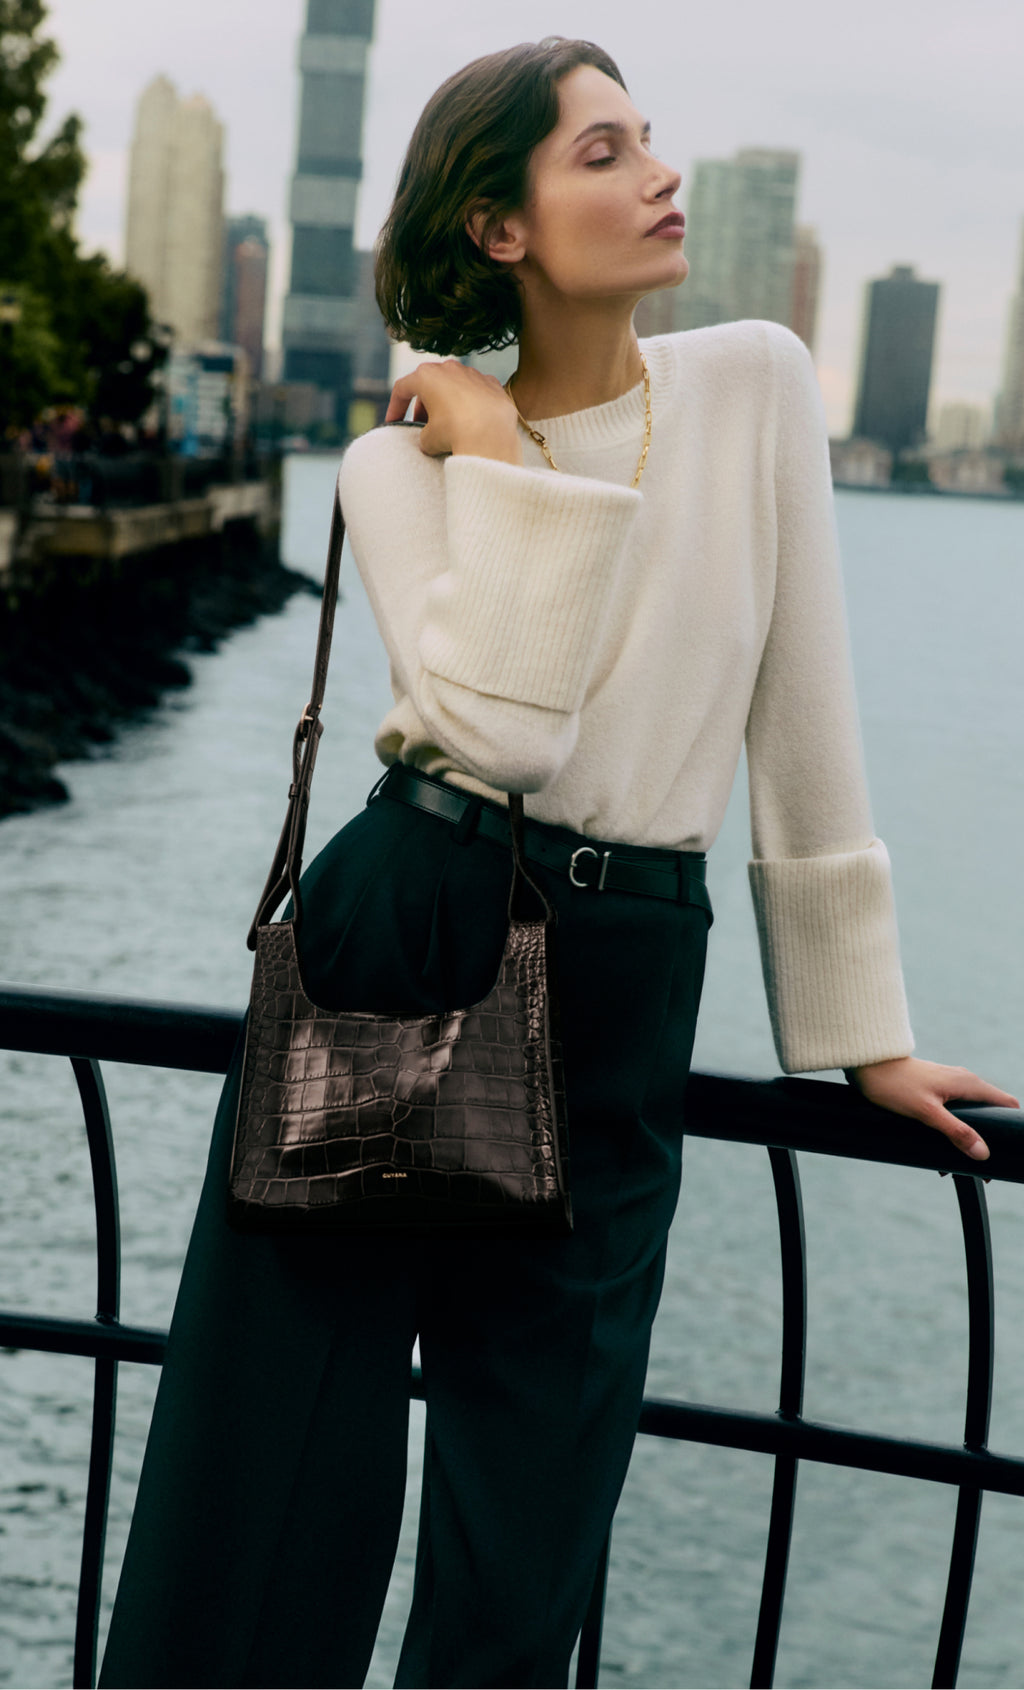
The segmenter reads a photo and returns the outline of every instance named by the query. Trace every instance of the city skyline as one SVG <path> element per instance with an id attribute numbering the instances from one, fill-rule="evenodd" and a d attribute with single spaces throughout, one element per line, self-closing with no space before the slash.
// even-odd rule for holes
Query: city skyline
<path id="1" fill-rule="evenodd" d="M 438 0 L 428 15 L 404 0 L 380 0 L 373 48 L 357 243 L 369 245 L 384 214 L 401 153 L 423 102 L 445 75 L 479 52 L 553 31 L 595 37 L 617 56 L 638 105 L 654 121 L 656 149 L 687 177 L 696 157 L 729 156 L 746 145 L 802 152 L 800 220 L 816 226 L 826 265 L 817 339 L 818 366 L 832 430 L 845 433 L 851 419 L 863 283 L 903 262 L 943 282 L 935 400 L 990 404 L 1000 386 L 1007 311 L 1016 284 L 1018 231 L 1024 204 L 1024 164 L 1019 147 L 1015 67 L 1024 41 L 1024 17 L 994 0 L 981 0 L 969 17 L 951 4 L 884 6 L 877 0 L 827 23 L 806 0 L 782 0 L 769 18 L 746 0 L 685 23 L 667 7 L 639 0 L 627 17 L 604 0 L 526 0 L 469 14 L 451 0 Z M 140 18 L 126 0 L 92 0 L 87 20 L 73 0 L 50 0 L 51 27 L 66 57 L 52 84 L 51 121 L 70 108 L 82 112 L 94 168 L 83 198 L 82 235 L 117 256 L 118 201 L 124 193 L 131 104 L 146 81 L 162 70 L 188 92 L 205 92 L 228 128 L 228 206 L 268 216 L 276 259 L 267 339 L 275 342 L 287 249 L 285 209 L 298 109 L 297 52 L 305 11 L 303 0 L 219 0 L 215 8 L 181 0 L 172 18 Z"/>

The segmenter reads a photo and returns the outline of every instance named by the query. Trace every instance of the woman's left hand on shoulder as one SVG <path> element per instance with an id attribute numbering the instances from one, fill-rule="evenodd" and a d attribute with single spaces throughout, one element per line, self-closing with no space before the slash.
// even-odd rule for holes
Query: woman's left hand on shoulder
<path id="1" fill-rule="evenodd" d="M 951 1102 L 1021 1108 L 1018 1100 L 965 1068 L 945 1065 L 911 1057 L 903 1057 L 846 1070 L 848 1080 L 872 1103 L 921 1122 L 941 1132 L 960 1150 L 975 1160 L 986 1160 L 991 1152 L 975 1129 L 957 1119 L 946 1106 Z"/>
<path id="2" fill-rule="evenodd" d="M 497 378 L 451 359 L 422 363 L 395 383 L 385 418 L 386 424 L 404 419 L 409 406 L 414 403 L 413 421 L 424 424 L 419 440 L 420 450 L 430 456 L 470 454 L 522 466 L 522 455 L 515 407 Z"/>

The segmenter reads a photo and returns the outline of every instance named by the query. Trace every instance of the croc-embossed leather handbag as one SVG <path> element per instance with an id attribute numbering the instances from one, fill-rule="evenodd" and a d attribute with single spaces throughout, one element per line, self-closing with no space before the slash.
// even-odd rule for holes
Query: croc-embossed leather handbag
<path id="1" fill-rule="evenodd" d="M 523 798 L 508 797 L 513 869 L 507 936 L 497 981 L 484 1000 L 470 1007 L 416 1016 L 326 1010 L 313 1003 L 303 985 L 294 935 L 303 915 L 298 881 L 336 604 L 344 525 L 336 492 L 310 702 L 300 718 L 293 742 L 293 776 L 284 826 L 248 940 L 255 962 L 228 1192 L 228 1219 L 241 1230 L 257 1232 L 336 1232 L 354 1229 L 554 1234 L 572 1230 L 565 1111 L 552 965 L 554 910 L 525 867 Z M 275 923 L 270 917 L 290 890 L 293 916 Z"/>

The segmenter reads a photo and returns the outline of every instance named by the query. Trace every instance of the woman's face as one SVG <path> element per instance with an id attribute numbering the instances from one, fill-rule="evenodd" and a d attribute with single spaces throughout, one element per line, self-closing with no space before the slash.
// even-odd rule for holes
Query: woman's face
<path id="1" fill-rule="evenodd" d="M 515 268 L 529 295 L 530 284 L 568 299 L 638 298 L 651 291 L 676 285 L 684 279 L 689 268 L 683 253 L 683 218 L 671 202 L 682 180 L 677 172 L 660 162 L 650 150 L 650 128 L 619 83 L 586 64 L 567 74 L 559 84 L 560 118 L 556 128 L 535 148 L 530 161 L 530 193 L 523 209 L 506 220 L 506 229 L 517 236 L 523 253 Z"/>

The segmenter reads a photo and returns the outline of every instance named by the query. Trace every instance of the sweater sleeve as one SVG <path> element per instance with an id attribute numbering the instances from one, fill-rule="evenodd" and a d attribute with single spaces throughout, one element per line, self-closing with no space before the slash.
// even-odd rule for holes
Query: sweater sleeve
<path id="1" fill-rule="evenodd" d="M 901 970 L 888 855 L 873 831 L 863 767 L 841 584 L 825 423 L 810 355 L 795 336 L 766 327 L 774 373 L 777 566 L 773 612 L 747 724 L 753 855 L 750 876 L 772 1027 L 780 1063 L 787 1072 L 849 1067 L 909 1054 L 913 1047 Z"/>
<path id="2" fill-rule="evenodd" d="M 415 449 L 404 457 L 410 484 L 393 475 L 376 487 L 373 462 L 342 466 L 342 496 L 354 552 L 401 688 L 430 736 L 467 773 L 497 790 L 537 791 L 555 777 L 575 746 L 579 719 L 603 629 L 621 579 L 626 541 L 641 499 L 637 493 L 598 481 L 531 470 L 469 455 L 425 462 Z"/>

